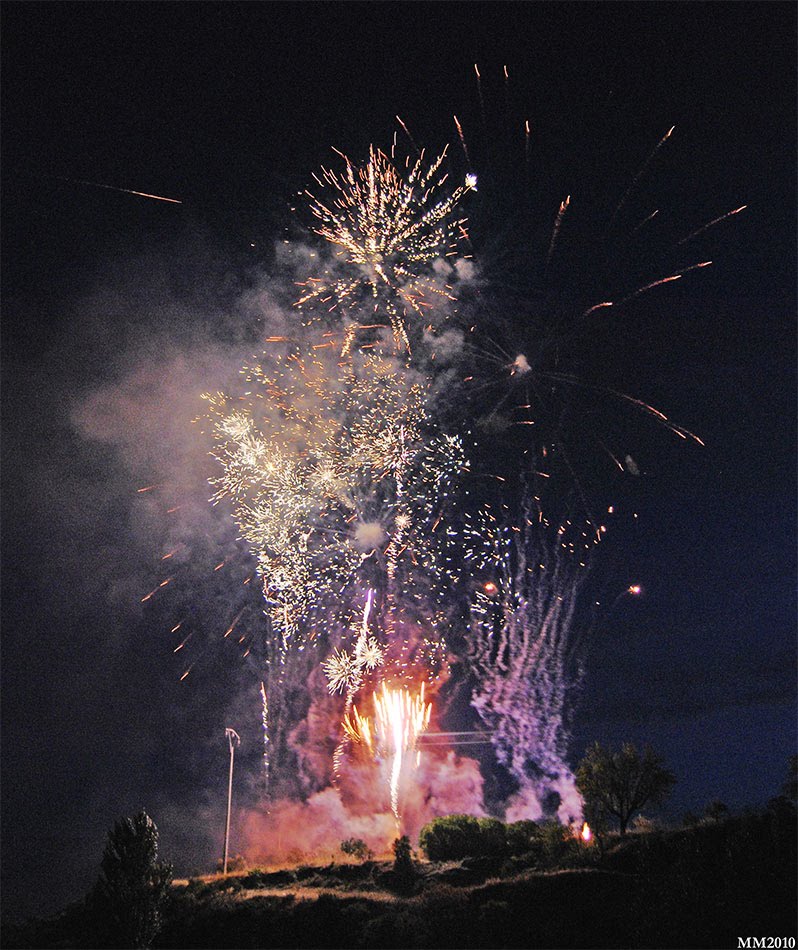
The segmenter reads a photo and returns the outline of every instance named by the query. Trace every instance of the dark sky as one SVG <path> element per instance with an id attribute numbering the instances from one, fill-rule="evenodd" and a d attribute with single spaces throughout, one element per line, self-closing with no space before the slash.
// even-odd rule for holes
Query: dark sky
<path id="1" fill-rule="evenodd" d="M 145 806 L 162 828 L 163 850 L 184 870 L 209 865 L 218 846 L 225 766 L 224 726 L 235 719 L 250 750 L 258 750 L 256 699 L 235 652 L 206 645 L 186 683 L 166 637 L 169 611 L 149 613 L 140 604 L 169 533 L 135 493 L 154 472 L 167 469 L 187 409 L 208 378 L 225 379 L 252 341 L 250 321 L 293 197 L 335 147 L 362 157 L 371 143 L 388 145 L 400 114 L 420 143 L 458 148 L 452 113 L 472 136 L 479 167 L 481 120 L 473 63 L 481 72 L 489 122 L 530 118 L 533 130 L 531 186 L 616 202 L 662 134 L 677 127 L 633 198 L 645 216 L 651 201 L 664 199 L 674 240 L 729 209 L 750 207 L 696 241 L 696 257 L 714 265 L 645 299 L 601 351 L 628 390 L 665 409 L 707 443 L 703 451 L 642 435 L 645 474 L 635 488 L 639 523 L 616 552 L 608 591 L 644 585 L 645 597 L 620 600 L 596 630 L 590 672 L 574 730 L 574 756 L 595 739 L 617 743 L 627 738 L 654 745 L 680 778 L 669 811 L 699 810 L 714 796 L 736 808 L 761 804 L 777 792 L 795 746 L 795 6 L 787 3 L 3 3 L 3 902 L 11 914 L 54 907 L 81 894 L 94 877 L 106 830 L 118 817 Z M 224 585 L 205 585 L 198 598 L 205 613 L 227 614 Z M 487 177 L 524 164 L 523 134 Z M 84 185 L 81 180 L 183 200 L 182 206 Z M 114 420 L 134 420 L 147 439 L 116 433 Z M 198 513 L 193 547 L 213 559 Z M 497 229 L 513 240 L 513 228 L 493 211 Z"/>

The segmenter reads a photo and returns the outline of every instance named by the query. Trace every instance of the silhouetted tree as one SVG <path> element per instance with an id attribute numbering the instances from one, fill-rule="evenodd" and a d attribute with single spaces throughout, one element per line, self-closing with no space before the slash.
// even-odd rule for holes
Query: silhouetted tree
<path id="1" fill-rule="evenodd" d="M 782 794 L 787 798 L 794 802 L 798 801 L 798 755 L 791 755 L 788 761 L 788 773 L 782 788 Z"/>
<path id="2" fill-rule="evenodd" d="M 722 801 L 718 799 L 714 799 L 708 803 L 705 809 L 704 814 L 706 818 L 712 821 L 721 821 L 729 817 L 730 812 L 728 806 Z"/>
<path id="3" fill-rule="evenodd" d="M 409 836 L 404 835 L 394 840 L 393 845 L 394 860 L 393 873 L 394 887 L 400 893 L 409 893 L 412 888 L 417 876 L 413 860 L 413 855 Z"/>
<path id="4" fill-rule="evenodd" d="M 105 941 L 102 945 L 117 948 L 148 948 L 160 928 L 161 920 L 160 909 L 168 891 L 172 876 L 172 866 L 158 860 L 158 831 L 152 819 L 143 811 L 136 816 L 119 821 L 109 833 L 101 862 L 101 875 L 88 899 L 99 932 Z"/>
<path id="5" fill-rule="evenodd" d="M 613 752 L 596 743 L 587 752 L 576 772 L 576 785 L 584 801 L 588 813 L 593 815 L 604 814 L 617 819 L 621 835 L 625 834 L 630 818 L 646 804 L 657 804 L 666 798 L 676 780 L 674 775 L 664 765 L 663 761 L 648 746 L 640 753 L 632 743 L 625 743 L 620 750 Z"/>
<path id="6" fill-rule="evenodd" d="M 394 863 L 394 871 L 401 875 L 412 875 L 414 871 L 411 844 L 408 836 L 404 835 L 393 841 Z"/>

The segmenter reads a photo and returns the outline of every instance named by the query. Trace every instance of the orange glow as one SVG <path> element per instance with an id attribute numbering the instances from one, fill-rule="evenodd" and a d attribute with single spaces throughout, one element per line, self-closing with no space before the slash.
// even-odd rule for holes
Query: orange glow
<path id="1" fill-rule="evenodd" d="M 584 822 L 580 833 L 580 837 L 585 844 L 589 843 L 593 837 L 593 833 L 590 827 L 587 822 Z"/>
<path id="2" fill-rule="evenodd" d="M 428 729 L 432 704 L 425 701 L 425 688 L 423 683 L 418 694 L 412 695 L 407 688 L 390 688 L 383 682 L 380 692 L 374 692 L 373 699 L 375 713 L 373 720 L 361 715 L 355 705 L 351 714 L 343 719 L 343 729 L 352 742 L 366 746 L 376 758 L 384 756 L 392 759 L 390 782 L 391 806 L 398 826 L 400 820 L 399 805 L 399 784 L 405 753 L 416 751 L 417 739 Z"/>

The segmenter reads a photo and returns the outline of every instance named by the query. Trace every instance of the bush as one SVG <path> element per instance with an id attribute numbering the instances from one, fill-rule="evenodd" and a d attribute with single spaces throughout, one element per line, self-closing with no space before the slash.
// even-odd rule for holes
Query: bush
<path id="1" fill-rule="evenodd" d="M 503 857 L 507 852 L 506 826 L 496 818 L 481 818 L 476 820 L 478 825 L 478 856 L 491 857 Z"/>
<path id="2" fill-rule="evenodd" d="M 476 817 L 465 815 L 452 815 L 434 819 L 422 827 L 419 836 L 419 845 L 430 860 L 457 860 L 476 854 L 478 850 L 479 827 Z"/>
<path id="3" fill-rule="evenodd" d="M 350 838 L 341 842 L 340 848 L 343 853 L 353 857 L 361 861 L 370 860 L 374 857 L 373 852 L 362 839 L 356 838 Z"/>
<path id="4" fill-rule="evenodd" d="M 505 835 L 508 853 L 514 856 L 525 854 L 532 849 L 534 840 L 538 837 L 539 831 L 537 823 L 531 820 L 519 820 L 505 826 Z"/>
<path id="5" fill-rule="evenodd" d="M 479 819 L 466 815 L 452 815 L 434 819 L 422 828 L 419 837 L 420 846 L 430 860 L 460 860 L 467 857 L 501 857 L 507 852 L 507 841 L 505 827 L 502 822 L 492 818 Z"/>
<path id="6" fill-rule="evenodd" d="M 543 866 L 554 867 L 564 862 L 568 863 L 584 849 L 577 840 L 568 826 L 562 825 L 557 820 L 550 820 L 540 824 L 538 836 L 535 842 L 535 848 Z"/>

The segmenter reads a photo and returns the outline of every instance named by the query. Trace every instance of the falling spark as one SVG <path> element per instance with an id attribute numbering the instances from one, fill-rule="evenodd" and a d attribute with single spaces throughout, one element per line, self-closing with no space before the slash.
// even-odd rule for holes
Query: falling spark
<path id="1" fill-rule="evenodd" d="M 608 231 L 614 223 L 618 215 L 625 204 L 629 197 L 645 174 L 658 152 L 670 138 L 676 127 L 672 126 L 659 141 L 637 173 L 615 209 L 607 226 Z"/>
<path id="2" fill-rule="evenodd" d="M 717 217 L 699 228 L 677 242 L 677 246 L 682 245 L 692 240 L 714 226 L 731 217 L 738 214 L 747 208 L 747 205 L 743 205 L 735 209 Z"/>
<path id="3" fill-rule="evenodd" d="M 549 265 L 553 256 L 562 224 L 570 204 L 570 195 L 561 202 L 558 213 L 556 217 L 552 232 L 546 263 Z"/>
<path id="4" fill-rule="evenodd" d="M 93 182 L 85 180 L 65 178 L 60 178 L 59 180 L 67 181 L 87 186 L 110 190 L 174 204 L 183 204 L 181 200 L 172 198 L 110 185 Z"/>
<path id="5" fill-rule="evenodd" d="M 476 588 L 472 605 L 472 634 L 469 662 L 476 684 L 470 703 L 492 734 L 492 741 L 498 760 L 507 767 L 522 788 L 531 789 L 540 801 L 562 783 L 573 784 L 573 777 L 567 764 L 568 718 L 572 696 L 581 679 L 580 641 L 576 615 L 580 594 L 589 572 L 572 555 L 564 533 L 574 527 L 561 526 L 556 545 L 535 529 L 531 499 L 524 501 L 522 525 L 513 532 L 485 512 L 466 532 L 475 547 L 473 561 L 498 574 L 499 584 L 492 582 Z"/>
<path id="6" fill-rule="evenodd" d="M 458 119 L 457 115 L 453 115 L 453 119 L 456 127 L 463 151 L 468 165 L 471 166 L 471 160 L 469 155 L 467 146 L 462 127 Z"/>

